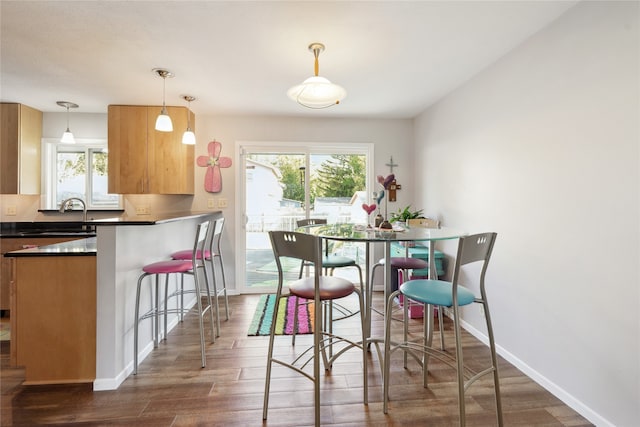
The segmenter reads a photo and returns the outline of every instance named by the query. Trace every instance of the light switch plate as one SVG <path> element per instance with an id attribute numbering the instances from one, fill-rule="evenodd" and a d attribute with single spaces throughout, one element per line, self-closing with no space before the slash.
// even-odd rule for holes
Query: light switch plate
<path id="1" fill-rule="evenodd" d="M 210 198 L 207 202 L 207 208 L 214 209 L 216 207 L 215 200 L 216 199 Z"/>
<path id="2" fill-rule="evenodd" d="M 9 216 L 13 216 L 17 215 L 17 210 L 16 206 L 7 206 L 5 212 L 5 214 Z"/>

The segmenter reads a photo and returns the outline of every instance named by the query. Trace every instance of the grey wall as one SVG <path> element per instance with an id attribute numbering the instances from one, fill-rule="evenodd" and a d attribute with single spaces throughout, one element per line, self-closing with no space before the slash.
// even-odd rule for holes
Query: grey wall
<path id="1" fill-rule="evenodd" d="M 561 17 L 557 21 L 421 115 L 416 121 L 416 174 L 424 186 L 418 189 L 417 200 L 439 215 L 445 224 L 473 232 L 498 231 L 498 238 L 488 276 L 488 288 L 498 343 L 504 356 L 598 425 L 636 426 L 640 418 L 640 400 L 639 191 L 639 61 L 638 2 L 583 2 Z M 466 310 L 464 316 L 472 329 L 484 333 L 477 310 Z"/>

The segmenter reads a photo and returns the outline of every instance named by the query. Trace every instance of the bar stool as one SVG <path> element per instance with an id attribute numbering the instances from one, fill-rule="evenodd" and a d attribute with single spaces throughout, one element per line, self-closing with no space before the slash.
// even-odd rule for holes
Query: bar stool
<path id="1" fill-rule="evenodd" d="M 418 258 L 406 257 L 392 257 L 390 258 L 392 273 L 392 277 L 397 277 L 398 288 L 405 280 L 410 280 L 409 270 L 425 269 L 429 267 L 429 266 L 427 261 Z M 375 277 L 375 273 L 377 269 L 385 266 L 385 259 L 381 258 L 372 268 L 371 273 L 371 288 L 373 288 Z M 396 288 L 386 290 L 390 293 L 396 290 Z M 406 301 L 407 304 L 412 304 L 412 301 Z M 401 302 L 404 304 L 405 302 L 402 298 Z"/>
<path id="2" fill-rule="evenodd" d="M 425 305 L 425 316 L 431 316 L 433 306 L 442 306 L 451 308 L 454 326 L 455 352 L 443 352 L 432 347 L 432 334 L 431 325 L 425 322 L 422 340 L 417 342 L 408 340 L 407 309 L 405 305 L 405 316 L 402 340 L 391 340 L 391 329 L 390 318 L 385 318 L 385 337 L 383 387 L 383 413 L 388 413 L 389 390 L 391 377 L 390 357 L 395 350 L 400 349 L 414 357 L 423 369 L 423 387 L 428 388 L 428 357 L 434 357 L 455 369 L 456 373 L 458 398 L 459 426 L 464 427 L 466 423 L 465 400 L 465 392 L 471 384 L 485 375 L 493 376 L 497 423 L 500 427 L 504 424 L 502 410 L 497 357 L 494 336 L 485 286 L 485 275 L 497 234 L 489 232 L 459 238 L 458 248 L 452 281 L 418 279 L 405 282 L 398 290 L 390 294 L 386 302 L 388 311 L 392 306 L 394 297 L 400 294 Z M 485 318 L 490 354 L 490 366 L 473 370 L 464 364 L 459 308 L 473 303 L 481 304 Z M 479 296 L 470 289 L 460 284 L 461 280 L 472 281 L 475 276 Z M 462 266 L 477 263 L 476 268 L 462 273 Z"/>
<path id="3" fill-rule="evenodd" d="M 398 288 L 404 282 L 411 279 L 409 275 L 409 270 L 429 268 L 429 262 L 420 259 L 409 257 L 407 252 L 406 257 L 391 257 L 391 265 L 392 273 L 398 277 Z M 440 228 L 440 221 L 429 218 L 416 218 L 407 220 L 407 225 L 411 227 L 434 228 Z M 443 311 L 443 307 L 437 307 L 437 313 L 439 325 L 440 339 L 440 346 L 441 350 L 445 351 Z M 376 269 L 386 264 L 384 258 L 377 262 L 372 268 L 371 273 L 371 290 L 373 287 Z M 399 297 L 404 305 L 418 305 L 418 304 L 406 298 L 401 294 Z M 389 289 L 388 292 L 393 292 L 397 289 Z M 437 270 L 433 269 L 436 276 L 437 276 Z M 405 354 L 405 368 L 407 359 Z M 369 306 L 371 306 L 371 300 L 369 300 Z"/>
<path id="4" fill-rule="evenodd" d="M 327 241 L 324 245 L 322 261 L 322 268 L 325 274 L 332 276 L 335 269 L 352 267 L 357 269 L 358 273 L 361 292 L 364 292 L 364 286 L 362 270 L 355 259 L 339 255 L 329 254 L 329 245 Z M 331 300 L 323 301 L 323 307 L 325 311 L 325 315 L 323 318 L 326 322 L 323 326 L 327 332 L 332 333 L 333 321 L 343 320 L 355 315 L 359 312 L 351 310 L 338 302 Z M 327 225 L 327 219 L 323 218 L 309 218 L 297 220 L 296 224 L 298 228 L 314 225 Z M 294 319 L 292 339 L 292 344 L 294 346 L 298 329 L 297 316 Z M 313 263 L 301 261 L 299 275 L 299 279 L 302 279 L 305 266 L 313 266 Z M 296 299 L 295 312 L 298 312 L 298 299 Z M 338 314 L 334 318 L 334 312 Z"/>
<path id="5" fill-rule="evenodd" d="M 205 244 L 210 222 L 206 221 L 197 225 L 196 237 L 190 259 L 186 260 L 165 260 L 146 265 L 142 269 L 143 273 L 139 277 L 137 282 L 134 333 L 134 375 L 137 374 L 138 362 L 138 331 L 140 321 L 153 317 L 152 328 L 154 347 L 157 349 L 160 335 L 158 316 L 164 314 L 164 332 L 166 340 L 167 326 L 167 313 L 178 313 L 182 316 L 184 309 L 183 303 L 179 308 L 169 309 L 167 305 L 170 296 L 182 295 L 188 292 L 195 292 L 197 296 L 196 301 L 199 317 L 199 321 L 202 367 L 206 367 L 206 360 L 204 338 L 204 326 L 203 319 L 208 310 L 210 315 L 212 341 L 215 340 L 215 334 L 210 291 L 206 279 L 205 284 L 209 304 L 203 309 L 201 298 L 201 288 L 198 270 L 202 268 L 206 276 L 206 269 L 197 254 L 204 252 Z M 151 308 L 145 313 L 140 316 L 140 294 L 143 281 L 146 277 L 151 275 L 155 277 Z M 167 297 L 169 274 L 181 274 L 181 290 Z M 182 282 L 185 274 L 194 275 L 194 291 L 184 291 Z M 165 274 L 165 299 L 161 305 L 160 299 L 159 278 L 160 274 Z"/>
<path id="6" fill-rule="evenodd" d="M 363 374 L 363 401 L 366 406 L 368 387 L 366 337 L 364 319 L 364 298 L 361 291 L 351 281 L 333 276 L 321 275 L 322 263 L 322 241 L 315 235 L 284 231 L 268 231 L 278 271 L 278 282 L 270 332 L 263 406 L 263 420 L 267 419 L 272 368 L 275 363 L 280 367 L 286 367 L 302 375 L 313 382 L 315 426 L 320 426 L 320 385 L 324 381 L 320 374 L 320 365 L 322 361 L 326 371 L 330 370 L 335 359 L 353 347 L 360 351 Z M 286 295 L 287 288 L 290 295 L 314 301 L 313 346 L 295 355 L 278 351 L 274 356 L 276 318 L 284 291 Z M 346 297 L 355 293 L 358 297 L 361 316 L 361 333 L 359 337 L 351 338 L 334 335 L 321 328 L 323 313 L 321 309 L 322 302 Z M 313 276 L 287 282 L 285 287 L 285 276 L 281 261 L 282 256 L 314 263 Z M 299 405 L 307 398 L 298 396 L 292 399 Z M 336 348 L 335 355 L 331 352 L 327 358 L 327 350 L 335 346 L 340 348 Z"/>
<path id="7" fill-rule="evenodd" d="M 211 221 L 210 230 L 204 250 L 200 251 L 196 254 L 199 260 L 202 260 L 202 254 L 204 254 L 204 260 L 209 262 L 212 280 L 209 284 L 209 276 L 204 268 L 205 278 L 209 289 L 213 288 L 213 295 L 215 299 L 216 327 L 218 337 L 220 333 L 219 296 L 224 296 L 225 316 L 226 320 L 229 321 L 229 308 L 225 274 L 221 248 L 221 237 L 223 232 L 225 220 L 224 217 Z M 175 252 L 170 257 L 175 260 L 191 260 L 192 256 L 192 251 L 189 249 Z M 215 259 L 218 259 L 222 281 L 222 288 L 218 290 L 216 274 Z"/>

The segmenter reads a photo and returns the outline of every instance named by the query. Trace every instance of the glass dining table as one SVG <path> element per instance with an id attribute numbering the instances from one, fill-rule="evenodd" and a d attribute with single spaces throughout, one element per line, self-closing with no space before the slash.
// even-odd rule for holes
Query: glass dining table
<path id="1" fill-rule="evenodd" d="M 370 282 L 369 273 L 371 264 L 370 259 L 371 254 L 370 243 L 384 243 L 384 257 L 385 261 L 384 270 L 384 301 L 386 302 L 387 296 L 391 289 L 391 242 L 433 242 L 443 240 L 453 240 L 468 234 L 459 230 L 444 227 L 438 228 L 410 227 L 412 226 L 399 227 L 388 230 L 383 230 L 350 223 L 341 223 L 339 224 L 313 225 L 301 227 L 299 231 L 315 235 L 324 239 L 353 242 L 365 242 L 365 250 L 366 269 L 365 278 L 365 314 L 366 336 L 370 337 L 373 286 Z M 429 244 L 429 279 L 437 279 L 434 251 L 434 244 Z"/>

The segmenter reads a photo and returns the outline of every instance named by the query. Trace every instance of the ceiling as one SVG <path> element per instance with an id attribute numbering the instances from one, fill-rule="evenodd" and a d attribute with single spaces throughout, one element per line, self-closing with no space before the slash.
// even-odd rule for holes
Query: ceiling
<path id="1" fill-rule="evenodd" d="M 187 93 L 198 99 L 190 105 L 196 114 L 244 114 L 337 117 L 411 118 L 491 64 L 574 5 L 576 1 L 273 1 L 1 1 L 0 100 L 23 103 L 47 112 L 64 112 L 55 102 L 61 100 L 79 103 L 79 113 L 105 113 L 109 104 L 137 104 L 158 105 L 162 103 L 163 80 L 151 71 L 160 66 L 173 72 L 175 77 L 166 81 L 167 105 L 187 105 L 179 96 Z M 306 49 L 311 42 L 323 42 L 327 48 L 320 56 L 320 75 L 345 87 L 348 96 L 340 105 L 321 110 L 308 110 L 287 98 L 286 89 L 313 75 L 313 54 Z"/>

